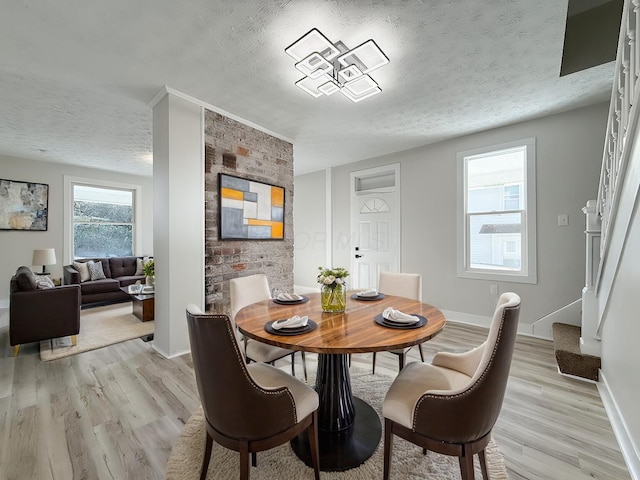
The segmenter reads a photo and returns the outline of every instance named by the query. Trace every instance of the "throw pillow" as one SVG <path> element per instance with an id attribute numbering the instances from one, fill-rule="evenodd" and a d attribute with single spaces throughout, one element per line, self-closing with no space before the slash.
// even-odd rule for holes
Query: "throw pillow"
<path id="1" fill-rule="evenodd" d="M 55 288 L 55 286 L 52 281 L 48 276 L 44 275 L 37 275 L 35 276 L 35 280 L 38 289 L 44 289 Z"/>
<path id="2" fill-rule="evenodd" d="M 20 290 L 33 290 L 37 289 L 37 285 L 35 281 L 35 276 L 31 270 L 25 266 L 21 266 L 16 272 L 16 276 Z"/>
<path id="3" fill-rule="evenodd" d="M 139 258 L 137 258 L 136 265 L 136 270 L 135 274 L 136 276 L 140 276 L 144 275 L 144 263 L 148 262 L 148 257 L 144 257 L 143 259 Z"/>
<path id="4" fill-rule="evenodd" d="M 101 260 L 97 262 L 91 261 L 87 262 L 90 275 L 90 278 L 92 281 L 106 278 L 103 269 Z"/>
<path id="5" fill-rule="evenodd" d="M 90 280 L 91 278 L 88 268 L 88 262 L 73 262 L 73 268 L 79 272 L 80 276 L 80 282 L 84 282 Z"/>

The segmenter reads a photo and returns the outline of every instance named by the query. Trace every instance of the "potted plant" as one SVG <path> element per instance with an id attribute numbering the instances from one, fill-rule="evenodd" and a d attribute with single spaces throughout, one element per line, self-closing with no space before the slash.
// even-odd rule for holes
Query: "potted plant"
<path id="1" fill-rule="evenodd" d="M 152 258 L 143 264 L 143 270 L 146 278 L 145 279 L 146 284 L 150 286 L 154 286 L 155 280 L 155 274 L 154 261 Z"/>

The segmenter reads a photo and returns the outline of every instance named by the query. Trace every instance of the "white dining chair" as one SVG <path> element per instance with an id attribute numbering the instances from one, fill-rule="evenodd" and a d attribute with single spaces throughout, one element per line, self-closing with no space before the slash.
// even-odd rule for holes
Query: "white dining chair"
<path id="1" fill-rule="evenodd" d="M 239 277 L 230 280 L 231 318 L 238 337 L 239 343 L 242 342 L 245 358 L 247 363 L 256 362 L 268 363 L 273 365 L 275 361 L 285 357 L 291 354 L 291 367 L 292 375 L 295 376 L 295 351 L 270 345 L 242 336 L 237 329 L 235 322 L 235 318 L 238 312 L 243 308 L 248 305 L 271 298 L 271 293 L 266 275 L 262 274 L 256 274 L 251 276 Z M 307 372 L 304 352 L 301 353 L 305 382 L 307 379 Z"/>
<path id="2" fill-rule="evenodd" d="M 422 275 L 413 273 L 403 273 L 379 272 L 378 292 L 388 295 L 400 296 L 417 300 L 422 302 Z M 399 372 L 404 368 L 406 356 L 411 347 L 388 351 L 398 356 L 399 362 Z M 421 344 L 418 344 L 419 351 L 421 359 L 424 363 L 424 356 Z M 373 373 L 375 373 L 376 359 L 376 351 L 373 354 Z"/>
<path id="3" fill-rule="evenodd" d="M 388 391 L 383 402 L 382 411 L 385 420 L 383 480 L 389 479 L 391 464 L 393 437 L 397 436 L 422 448 L 425 455 L 428 450 L 441 454 L 458 457 L 462 479 L 475 479 L 473 455 L 478 454 L 483 480 L 489 480 L 485 455 L 485 448 L 491 439 L 491 432 L 500 414 L 507 384 L 516 340 L 521 300 L 519 296 L 511 291 L 501 294 L 497 304 L 486 340 L 479 346 L 463 353 L 437 352 L 430 364 L 412 362 L 397 376 Z"/>

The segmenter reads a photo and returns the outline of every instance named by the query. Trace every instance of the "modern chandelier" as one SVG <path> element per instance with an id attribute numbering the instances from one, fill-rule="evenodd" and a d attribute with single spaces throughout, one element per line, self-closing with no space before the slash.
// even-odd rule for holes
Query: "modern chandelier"
<path id="1" fill-rule="evenodd" d="M 348 49 L 342 41 L 330 42 L 321 32 L 314 28 L 285 49 L 286 53 L 296 60 L 295 68 L 306 75 L 294 84 L 312 96 L 316 98 L 322 95 L 331 95 L 339 91 L 345 96 L 354 102 L 358 102 L 381 92 L 380 86 L 368 74 L 374 70 L 387 64 L 389 60 L 372 38 L 352 49 Z"/>

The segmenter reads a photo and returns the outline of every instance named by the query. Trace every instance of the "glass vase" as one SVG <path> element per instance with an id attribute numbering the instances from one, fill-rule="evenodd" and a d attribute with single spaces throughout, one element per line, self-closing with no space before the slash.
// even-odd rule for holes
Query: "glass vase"
<path id="1" fill-rule="evenodd" d="M 334 284 L 327 285 L 322 285 L 321 290 L 321 304 L 323 312 L 336 313 L 344 312 L 346 307 L 346 291 L 347 289 L 345 284 Z"/>

